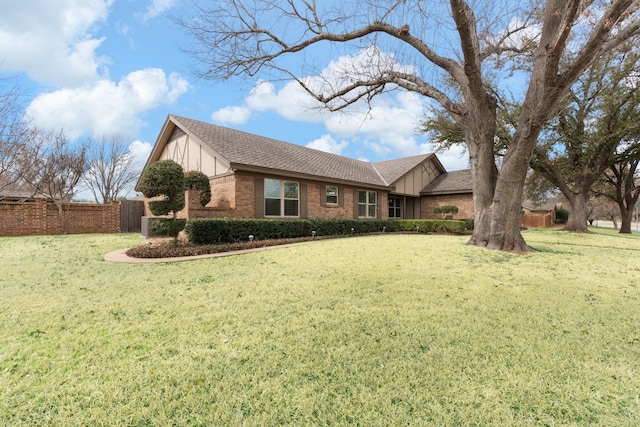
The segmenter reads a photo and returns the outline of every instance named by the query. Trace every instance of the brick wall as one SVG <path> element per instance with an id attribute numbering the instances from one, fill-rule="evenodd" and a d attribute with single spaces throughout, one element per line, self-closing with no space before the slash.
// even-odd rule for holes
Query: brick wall
<path id="1" fill-rule="evenodd" d="M 458 213 L 454 215 L 454 219 L 470 219 L 474 218 L 473 201 L 472 193 L 467 193 L 465 194 L 439 195 L 423 196 L 421 198 L 421 218 L 426 219 L 439 219 L 443 216 L 433 212 L 434 208 L 438 206 L 454 206 L 458 207 Z"/>
<path id="2" fill-rule="evenodd" d="M 37 200 L 24 202 L 0 202 L 0 235 L 5 236 L 40 235 L 50 235 L 63 234 L 60 224 L 58 213 L 58 207 L 51 201 Z M 108 205 L 96 204 L 74 203 L 64 206 L 65 211 L 66 231 L 69 234 L 98 233 L 120 233 L 120 202 L 115 202 Z"/>
<path id="3" fill-rule="evenodd" d="M 255 176 L 241 173 L 212 179 L 211 184 L 212 195 L 211 200 L 205 207 L 200 206 L 199 199 L 199 193 L 195 191 L 187 191 L 185 194 L 185 208 L 177 214 L 179 218 L 253 218 L 255 215 L 255 203 L 254 188 Z M 148 216 L 152 216 L 150 212 L 147 207 Z"/>
<path id="4" fill-rule="evenodd" d="M 321 205 L 321 196 L 320 192 L 322 187 L 319 183 L 307 183 L 307 213 L 309 218 L 329 219 L 346 218 L 353 218 L 353 189 L 348 187 L 339 187 L 339 191 L 343 192 L 343 194 L 339 196 L 342 201 L 342 205 Z"/>
<path id="5" fill-rule="evenodd" d="M 235 176 L 236 180 L 235 185 L 235 199 L 236 217 L 241 218 L 254 218 L 256 210 L 255 207 L 255 175 L 237 173 Z"/>
<path id="6" fill-rule="evenodd" d="M 211 185 L 211 201 L 206 206 L 224 209 L 235 208 L 236 202 L 236 175 L 225 176 L 211 179 L 210 183 Z"/>

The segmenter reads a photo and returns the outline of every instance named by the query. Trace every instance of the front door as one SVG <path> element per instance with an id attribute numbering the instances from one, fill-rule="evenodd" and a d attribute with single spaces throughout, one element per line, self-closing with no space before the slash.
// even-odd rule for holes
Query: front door
<path id="1" fill-rule="evenodd" d="M 391 219 L 402 219 L 402 201 L 401 197 L 393 196 L 388 196 L 388 217 Z"/>

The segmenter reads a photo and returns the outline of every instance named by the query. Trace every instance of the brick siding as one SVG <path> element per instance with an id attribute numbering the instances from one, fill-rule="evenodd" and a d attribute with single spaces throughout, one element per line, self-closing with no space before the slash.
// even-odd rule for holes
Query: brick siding
<path id="1" fill-rule="evenodd" d="M 348 218 L 353 218 L 353 189 L 348 187 L 339 187 L 339 191 L 343 192 L 339 199 L 343 201 L 342 205 L 337 204 L 335 205 L 330 204 L 323 206 L 321 204 L 321 199 L 322 195 L 320 193 L 321 185 L 318 183 L 307 183 L 307 212 L 309 218 L 329 219 Z"/>
<path id="2" fill-rule="evenodd" d="M 439 219 L 443 216 L 433 212 L 434 208 L 438 206 L 454 206 L 458 207 L 458 213 L 454 215 L 455 219 L 474 219 L 473 200 L 472 193 L 466 193 L 464 194 L 438 195 L 421 196 L 421 218 L 426 219 Z"/>
<path id="3" fill-rule="evenodd" d="M 49 235 L 63 234 L 58 215 L 58 207 L 51 201 L 38 200 L 22 202 L 0 202 L 0 236 Z M 96 204 L 74 203 L 64 206 L 65 211 L 66 233 L 71 234 L 96 233 L 120 233 L 120 202 L 115 202 L 108 205 Z"/>

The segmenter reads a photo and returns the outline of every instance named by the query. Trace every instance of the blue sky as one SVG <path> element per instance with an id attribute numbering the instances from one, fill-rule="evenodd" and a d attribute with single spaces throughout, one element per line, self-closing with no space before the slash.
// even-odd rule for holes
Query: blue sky
<path id="1" fill-rule="evenodd" d="M 370 110 L 354 108 L 347 114 L 322 112 L 305 108 L 313 103 L 294 85 L 284 82 L 272 83 L 248 79 L 221 83 L 199 80 L 190 71 L 194 60 L 180 50 L 189 42 L 184 31 L 165 16 L 178 6 L 178 0 L 20 0 L 0 0 L 0 77 L 16 77 L 25 96 L 26 113 L 42 128 L 63 129 L 70 138 L 90 136 L 98 140 L 104 135 L 119 134 L 130 139 L 132 152 L 144 162 L 168 113 L 176 114 L 359 159 L 374 161 L 418 154 L 433 151 L 426 136 L 416 134 L 417 126 L 428 110 L 424 100 L 415 95 L 398 91 L 377 99 Z M 467 168 L 467 158 L 459 150 L 438 155 L 448 171 Z M 352 57 L 334 58 L 326 57 L 326 67 L 330 68 L 332 61 L 356 60 Z"/>

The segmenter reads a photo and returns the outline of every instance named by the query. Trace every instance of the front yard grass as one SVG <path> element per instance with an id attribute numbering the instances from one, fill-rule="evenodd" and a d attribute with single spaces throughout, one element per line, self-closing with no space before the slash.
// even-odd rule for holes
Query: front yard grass
<path id="1" fill-rule="evenodd" d="M 640 238 L 597 228 L 593 234 L 575 235 L 555 230 L 533 229 L 523 235 L 537 251 L 523 257 L 464 245 L 468 237 L 416 235 L 381 235 L 311 242 L 247 255 L 158 264 L 105 263 L 104 253 L 141 244 L 141 239 L 134 234 L 0 238 L 0 425 L 235 425 L 258 426 L 295 425 L 451 425 L 640 425 Z"/>

